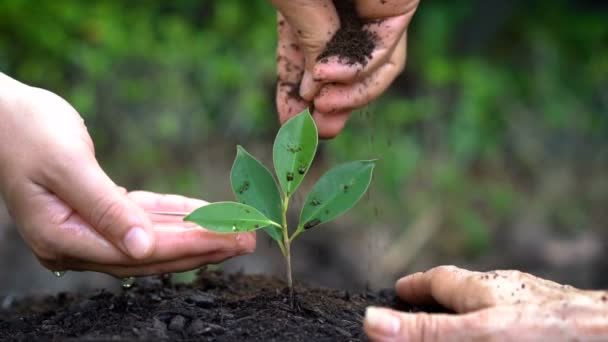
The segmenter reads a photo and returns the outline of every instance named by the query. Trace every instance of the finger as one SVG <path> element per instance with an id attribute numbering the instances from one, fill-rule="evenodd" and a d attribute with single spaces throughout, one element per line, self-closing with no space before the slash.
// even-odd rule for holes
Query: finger
<path id="1" fill-rule="evenodd" d="M 59 227 L 56 236 L 60 240 L 56 242 L 55 249 L 61 251 L 66 258 L 74 258 L 85 261 L 103 264 L 132 265 L 139 265 L 151 263 L 167 262 L 219 252 L 230 254 L 233 256 L 252 252 L 256 247 L 255 234 L 251 232 L 232 234 L 226 234 L 211 232 L 197 227 L 193 228 L 182 227 L 178 224 L 155 224 L 153 228 L 157 237 L 157 244 L 153 254 L 144 259 L 133 260 L 118 249 L 113 247 L 90 226 L 80 218 L 75 215 Z M 78 232 L 77 236 L 73 232 Z"/>
<path id="2" fill-rule="evenodd" d="M 311 100 L 321 86 L 320 82 L 314 80 L 313 71 L 317 58 L 325 48 L 327 43 L 332 37 L 338 29 L 340 24 L 338 16 L 333 3 L 331 0 L 318 0 L 314 1 L 302 0 L 272 0 L 273 4 L 282 14 L 293 29 L 295 34 L 296 39 L 303 51 L 305 62 L 305 71 L 300 88 L 300 94 L 304 99 Z"/>
<path id="3" fill-rule="evenodd" d="M 365 79 L 357 83 L 347 84 L 336 83 L 325 85 L 317 96 L 314 101 L 315 109 L 321 112 L 326 113 L 349 111 L 363 106 L 374 100 L 384 92 L 403 69 L 405 64 L 405 35 L 400 42 L 399 47 L 389 61 Z"/>
<path id="4" fill-rule="evenodd" d="M 235 256 L 227 252 L 216 252 L 211 254 L 170 261 L 143 265 L 131 266 L 102 264 L 77 261 L 73 261 L 60 263 L 41 260 L 41 262 L 47 269 L 54 270 L 89 271 L 99 272 L 109 274 L 121 278 L 132 276 L 143 276 L 179 272 L 183 272 L 195 269 L 208 264 L 214 264 L 219 263 L 229 258 Z"/>
<path id="5" fill-rule="evenodd" d="M 410 13 L 413 15 L 418 5 L 419 1 L 417 0 L 385 0 L 379 1 L 359 0 L 355 0 L 355 5 L 358 13 L 362 18 L 369 19 L 380 19 L 400 15 L 405 15 Z"/>
<path id="6" fill-rule="evenodd" d="M 598 319 L 598 312 L 589 310 L 587 316 L 578 312 L 574 317 L 583 317 L 584 323 L 577 326 L 576 320 L 561 313 L 552 312 L 540 306 L 534 305 L 522 306 L 501 306 L 489 308 L 463 315 L 434 314 L 418 313 L 406 313 L 380 308 L 371 307 L 367 309 L 364 324 L 364 329 L 370 340 L 375 342 L 402 341 L 511 341 L 519 340 L 534 341 L 580 340 L 602 340 L 606 339 L 605 319 Z"/>
<path id="7" fill-rule="evenodd" d="M 503 320 L 513 319 L 512 314 L 506 312 L 510 316 L 495 318 L 498 313 L 490 309 L 466 315 L 433 314 L 419 313 L 405 313 L 383 308 L 369 307 L 366 311 L 364 322 L 364 329 L 371 341 L 379 342 L 398 341 L 448 341 L 475 340 L 488 335 L 489 330 L 498 335 L 501 325 L 497 324 L 499 320 Z"/>
<path id="8" fill-rule="evenodd" d="M 176 260 L 188 257 L 212 253 L 223 252 L 229 255 L 234 256 L 254 252 L 256 245 L 256 236 L 255 232 L 247 232 L 234 234 L 218 233 L 199 228 L 185 228 L 169 224 L 163 225 L 159 224 L 154 226 L 159 239 L 158 247 L 150 259 L 153 262 Z"/>
<path id="9" fill-rule="evenodd" d="M 351 83 L 366 78 L 389 60 L 393 56 L 396 49 L 401 50 L 398 56 L 403 60 L 405 59 L 405 50 L 406 46 L 405 42 L 400 43 L 404 36 L 405 30 L 411 19 L 410 15 L 402 15 L 378 21 L 374 21 L 365 25 L 364 29 L 370 32 L 375 39 L 375 47 L 371 54 L 370 58 L 364 63 L 352 63 L 346 62 L 339 56 L 333 56 L 321 59 L 315 66 L 313 75 L 316 80 L 324 82 L 330 82 Z M 403 65 L 404 61 L 399 61 L 394 60 L 393 63 L 399 63 Z"/>
<path id="10" fill-rule="evenodd" d="M 300 86 L 304 69 L 304 54 L 295 34 L 291 26 L 280 13 L 277 13 L 278 29 L 277 64 L 278 82 L 277 80 L 276 98 L 277 110 L 279 114 L 279 119 L 281 124 L 299 113 L 311 104 L 300 96 Z"/>
<path id="11" fill-rule="evenodd" d="M 302 44 L 309 68 L 314 66 L 317 56 L 324 50 L 327 43 L 338 29 L 340 24 L 338 16 L 333 3 L 331 0 L 318 0 L 314 1 L 304 0 L 270 0 L 295 31 L 298 39 Z"/>
<path id="12" fill-rule="evenodd" d="M 163 211 L 186 212 L 186 213 L 206 205 L 208 204 L 208 202 L 200 199 L 186 197 L 184 196 L 172 194 L 162 194 L 145 191 L 132 191 L 128 193 L 128 197 L 145 210 L 156 211 Z"/>
<path id="13" fill-rule="evenodd" d="M 323 139 L 329 139 L 333 138 L 339 134 L 342 130 L 346 124 L 350 115 L 350 111 L 335 112 L 326 113 L 322 113 L 317 110 L 313 111 L 313 118 L 317 126 L 318 130 L 319 137 Z"/>
<path id="14" fill-rule="evenodd" d="M 102 236 L 128 255 L 136 259 L 142 259 L 150 256 L 153 252 L 156 241 L 150 221 L 144 211 L 123 194 L 120 190 L 103 171 L 93 156 L 85 151 L 73 150 L 58 156 L 46 171 L 43 183 L 69 206 L 73 209 Z"/>
<path id="15" fill-rule="evenodd" d="M 74 217 L 59 228 L 59 233 L 55 236 L 63 238 L 57 244 L 56 249 L 61 250 L 65 258 L 77 259 L 91 263 L 108 264 L 128 266 L 137 266 L 152 263 L 168 262 L 215 253 L 223 253 L 233 256 L 251 252 L 256 248 L 255 233 L 250 232 L 234 234 L 225 234 L 212 232 L 199 228 L 186 228 L 173 224 L 154 224 L 154 229 L 158 242 L 153 254 L 146 258 L 135 260 L 129 257 L 116 248 L 112 248 L 95 230 L 87 226 L 85 222 Z M 77 241 L 70 232 L 80 231 Z"/>
<path id="16" fill-rule="evenodd" d="M 453 266 L 440 266 L 423 273 L 416 273 L 405 277 L 398 280 L 396 284 L 396 292 L 402 299 L 413 304 L 431 304 L 438 303 L 447 308 L 460 312 L 467 311 L 471 309 L 464 299 L 471 291 L 466 289 L 469 276 L 476 273 Z M 478 294 L 470 298 L 475 299 L 482 294 Z M 465 308 L 462 304 L 465 304 Z"/>
<path id="17" fill-rule="evenodd" d="M 572 302 L 588 302 L 590 298 L 580 290 L 575 288 L 565 286 L 518 271 L 505 271 L 475 272 L 468 271 L 451 266 L 441 266 L 424 273 L 419 273 L 400 279 L 396 285 L 397 294 L 405 300 L 414 303 L 431 303 L 436 302 L 457 312 L 469 312 L 494 306 L 517 305 L 523 303 L 530 305 L 542 305 L 548 301 L 554 301 L 559 302 L 567 298 Z"/>
<path id="18" fill-rule="evenodd" d="M 151 214 L 151 212 L 173 212 L 186 214 L 196 209 L 208 204 L 209 203 L 203 200 L 185 197 L 180 195 L 166 194 L 160 194 L 144 191 L 133 191 L 127 194 L 129 198 L 140 207 L 145 210 L 153 223 L 171 223 L 180 224 L 186 227 L 196 227 L 196 225 L 192 223 L 183 221 L 183 217 L 170 215 L 163 215 Z"/>

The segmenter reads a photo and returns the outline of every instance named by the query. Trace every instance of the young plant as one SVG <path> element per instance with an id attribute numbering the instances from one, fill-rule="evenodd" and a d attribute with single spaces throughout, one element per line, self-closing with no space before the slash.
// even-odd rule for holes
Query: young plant
<path id="1" fill-rule="evenodd" d="M 219 202 L 210 204 L 194 210 L 185 219 L 213 231 L 225 233 L 244 232 L 262 229 L 276 241 L 285 258 L 290 296 L 293 300 L 293 287 L 291 263 L 291 243 L 303 232 L 335 218 L 354 206 L 366 191 L 370 183 L 375 162 L 371 160 L 349 162 L 333 168 L 321 177 L 310 192 L 301 211 L 297 228 L 292 233 L 288 228 L 286 216 L 290 199 L 301 183 L 310 167 L 316 153 L 318 142 L 317 128 L 309 111 L 305 110 L 289 120 L 282 126 L 276 137 L 273 148 L 273 158 L 276 175 L 282 191 L 280 192 L 271 172 L 241 146 L 237 146 L 237 152 L 230 178 L 233 191 L 239 202 Z"/>

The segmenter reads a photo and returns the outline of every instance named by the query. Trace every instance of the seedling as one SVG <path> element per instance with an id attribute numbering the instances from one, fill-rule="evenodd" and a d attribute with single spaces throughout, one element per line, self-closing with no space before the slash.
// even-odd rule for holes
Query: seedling
<path id="1" fill-rule="evenodd" d="M 218 202 L 204 206 L 193 211 L 185 219 L 213 231 L 225 233 L 245 232 L 259 229 L 263 229 L 279 246 L 285 259 L 287 281 L 292 301 L 293 301 L 293 287 L 291 263 L 291 244 L 301 233 L 337 217 L 353 207 L 365 193 L 370 183 L 375 162 L 371 160 L 349 162 L 335 167 L 322 176 L 310 192 L 301 211 L 297 228 L 290 233 L 286 218 L 290 199 L 301 183 L 309 169 L 316 153 L 318 142 L 318 132 L 314 120 L 307 109 L 286 122 L 277 133 L 273 148 L 273 159 L 276 176 L 281 188 L 280 192 L 271 172 L 241 146 L 237 146 L 237 152 L 230 176 L 232 189 L 239 202 Z"/>

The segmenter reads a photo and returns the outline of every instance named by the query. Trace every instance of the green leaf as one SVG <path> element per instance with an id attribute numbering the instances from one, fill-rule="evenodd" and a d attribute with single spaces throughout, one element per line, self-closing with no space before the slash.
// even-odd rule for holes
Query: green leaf
<path id="1" fill-rule="evenodd" d="M 356 161 L 343 164 L 332 169 L 322 176 L 310 192 L 306 200 L 300 216 L 299 229 L 308 229 L 322 223 L 327 222 L 342 214 L 354 206 L 365 193 L 371 181 L 373 169 L 375 165 L 375 161 L 369 160 L 367 161 Z"/>
<path id="2" fill-rule="evenodd" d="M 281 203 L 280 194 L 273 176 L 267 168 L 250 154 L 242 146 L 237 146 L 237 153 L 232 167 L 230 179 L 233 191 L 238 201 L 244 204 L 250 205 L 257 209 L 267 217 L 276 222 L 281 222 L 282 218 Z M 264 231 L 270 235 L 276 241 L 282 243 L 283 239 L 282 232 L 280 228 L 271 225 L 264 227 Z"/>
<path id="3" fill-rule="evenodd" d="M 266 226 L 270 224 L 279 225 L 269 219 L 256 209 L 250 206 L 241 203 L 233 202 L 217 202 L 198 208 L 183 219 L 187 221 L 193 222 L 206 229 L 218 232 L 227 233 L 243 232 L 255 230 Z"/>
<path id="4" fill-rule="evenodd" d="M 318 135 L 317 128 L 312 117 L 307 109 L 286 122 L 281 128 L 277 134 L 273 148 L 273 158 L 276 174 L 284 194 L 288 197 L 295 192 L 308 170 L 316 152 L 318 141 Z"/>

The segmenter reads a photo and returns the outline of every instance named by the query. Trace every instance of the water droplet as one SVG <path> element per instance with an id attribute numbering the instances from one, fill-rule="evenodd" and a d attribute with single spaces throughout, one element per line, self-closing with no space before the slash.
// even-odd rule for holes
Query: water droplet
<path id="1" fill-rule="evenodd" d="M 53 274 L 58 278 L 59 278 L 63 277 L 66 273 L 68 271 L 53 271 Z"/>
<path id="2" fill-rule="evenodd" d="M 346 184 L 345 184 L 343 185 L 342 186 L 343 192 L 346 193 L 348 192 L 350 186 Z"/>
<path id="3" fill-rule="evenodd" d="M 313 206 L 317 206 L 321 204 L 321 201 L 317 199 L 313 199 L 311 202 L 312 207 Z"/>
<path id="4" fill-rule="evenodd" d="M 122 287 L 127 289 L 132 287 L 135 282 L 136 278 L 134 277 L 126 277 L 121 279 L 121 283 Z"/>
<path id="5" fill-rule="evenodd" d="M 305 166 L 301 166 L 298 168 L 298 172 L 300 175 L 304 175 L 305 171 L 306 173 L 306 168 Z"/>
<path id="6" fill-rule="evenodd" d="M 288 182 L 293 181 L 294 177 L 294 176 L 293 172 L 287 172 L 286 178 Z"/>
<path id="7" fill-rule="evenodd" d="M 232 229 L 233 231 L 237 231 L 237 227 L 234 225 L 233 224 Z"/>

